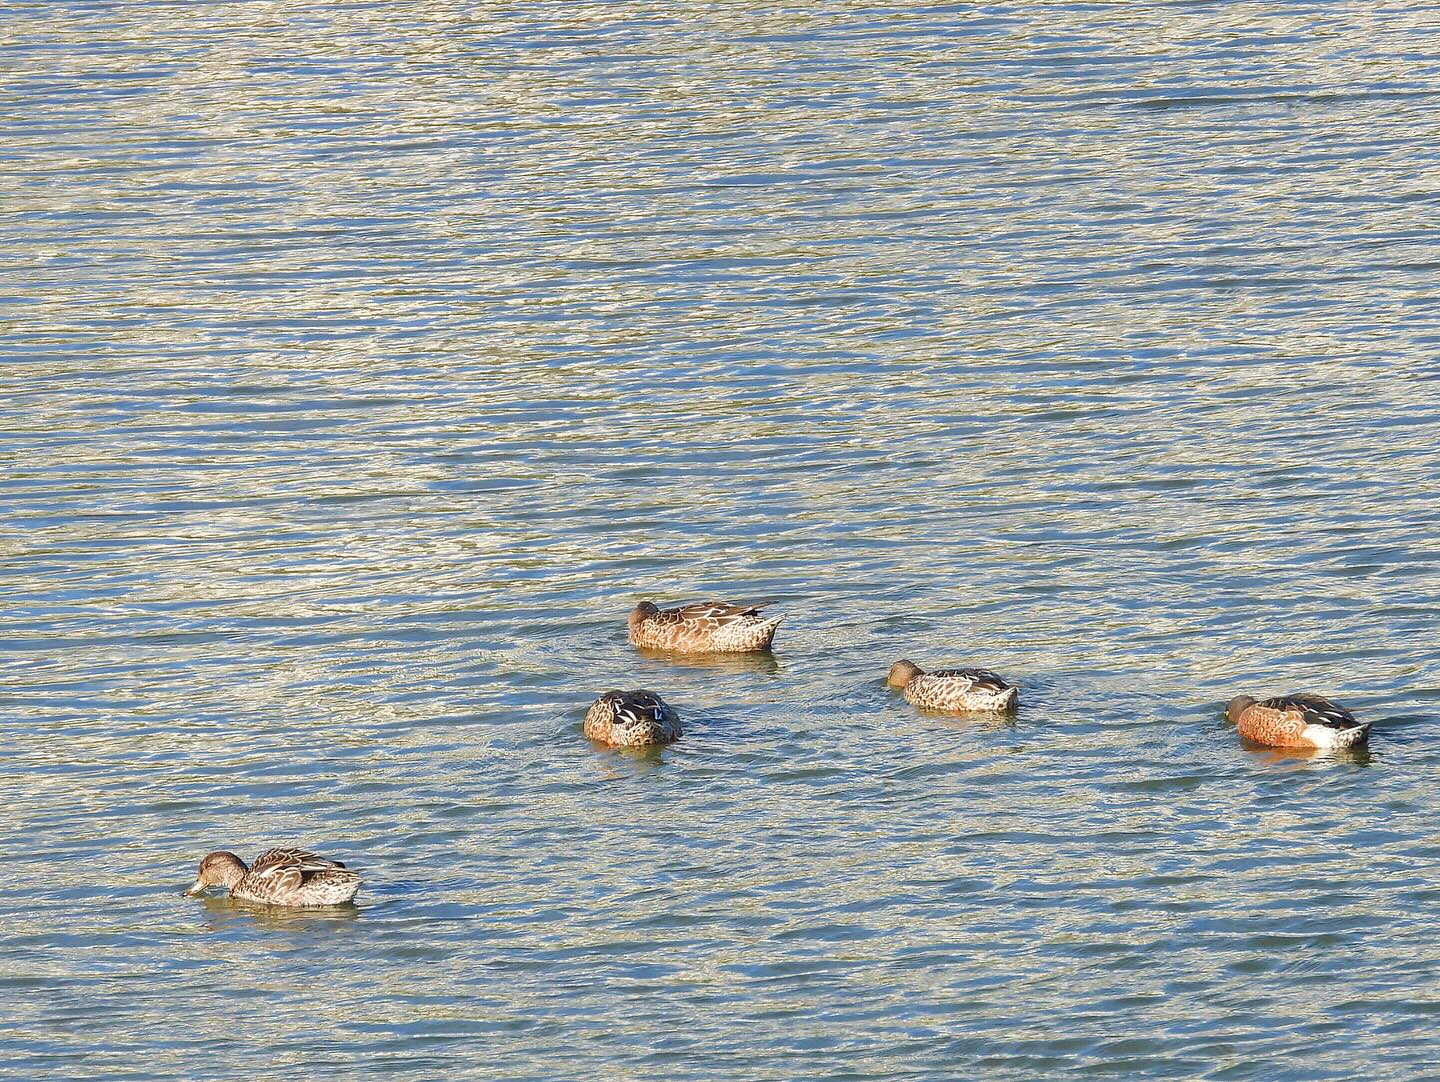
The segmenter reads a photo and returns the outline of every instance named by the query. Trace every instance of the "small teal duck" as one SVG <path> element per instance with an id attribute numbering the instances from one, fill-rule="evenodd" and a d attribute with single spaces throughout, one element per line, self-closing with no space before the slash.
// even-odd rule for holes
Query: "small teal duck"
<path id="1" fill-rule="evenodd" d="M 767 619 L 760 615 L 762 606 L 747 606 L 718 601 L 706 601 L 663 610 L 648 601 L 641 601 L 628 617 L 629 641 L 635 646 L 690 653 L 743 652 L 769 649 L 782 616 Z"/>
<path id="2" fill-rule="evenodd" d="M 584 720 L 584 733 L 589 739 L 616 746 L 641 746 L 672 743 L 681 736 L 679 715 L 654 692 L 638 689 L 629 691 L 611 690 L 601 695 L 588 710 Z"/>
<path id="3" fill-rule="evenodd" d="M 340 905 L 352 901 L 361 885 L 360 877 L 340 862 L 323 858 L 307 850 L 296 848 L 274 848 L 263 853 L 248 867 L 236 854 L 226 851 L 211 852 L 201 861 L 197 880 L 184 894 L 199 895 L 211 886 L 224 886 L 234 899 L 296 908 Z"/>
<path id="4" fill-rule="evenodd" d="M 1348 710 L 1319 695 L 1307 694 L 1291 694 L 1258 701 L 1245 695 L 1235 697 L 1227 705 L 1226 714 L 1241 736 L 1260 744 L 1282 747 L 1308 747 L 1326 749 L 1349 748 L 1367 740 L 1370 723 L 1358 721 Z"/>
<path id="5" fill-rule="evenodd" d="M 908 702 L 924 709 L 949 712 L 1001 712 L 1014 708 L 1018 700 L 1018 688 L 989 670 L 976 668 L 945 669 L 926 673 L 913 663 L 903 659 L 892 665 L 887 677 L 888 685 L 902 689 Z"/>

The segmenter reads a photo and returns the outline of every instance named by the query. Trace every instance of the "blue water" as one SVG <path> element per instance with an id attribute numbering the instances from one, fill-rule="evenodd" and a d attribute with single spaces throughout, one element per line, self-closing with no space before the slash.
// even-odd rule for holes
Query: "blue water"
<path id="1" fill-rule="evenodd" d="M 138 3 L 1 5 L 0 191 L 0 791 L 13 823 L 0 852 L 0 1071 L 9 1077 L 144 1079 L 338 1073 L 400 1079 L 1439 1079 L 1432 1035 L 1440 1012 L 1437 571 L 1440 73 L 1429 12 L 1346 3 L 766 7 L 755 5 Z M 180 897 L 205 851 L 304 843 L 361 871 L 355 911 L 285 913 Z M 623 616 L 645 598 L 762 600 L 787 613 L 772 656 L 707 663 L 635 654 Z M 1375 724 L 1369 750 L 1335 756 L 1247 748 L 1220 715 L 1226 698 L 1297 690 L 1328 693 Z M 1021 684 L 1022 708 L 1010 723 L 919 714 L 882 683 L 901 655 L 924 665 L 985 664 Z M 579 733 L 585 706 L 608 687 L 654 687 L 685 719 L 679 744 L 640 755 L 595 749 Z"/>

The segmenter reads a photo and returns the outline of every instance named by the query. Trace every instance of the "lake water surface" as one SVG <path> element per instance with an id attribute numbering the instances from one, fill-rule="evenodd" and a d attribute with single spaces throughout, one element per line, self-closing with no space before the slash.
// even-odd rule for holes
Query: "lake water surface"
<path id="1" fill-rule="evenodd" d="M 772 6 L 743 3 L 150 3 L 0 4 L 0 350 L 0 792 L 10 815 L 0 860 L 0 1070 L 6 1077 L 136 1079 L 358 1076 L 392 1079 L 1440 1079 L 1440 750 L 1440 463 L 1440 66 L 1433 9 L 1357 2 Z M 355 911 L 281 914 L 180 896 L 203 852 L 302 843 L 351 863 L 366 879 Z M 772 656 L 708 663 L 639 655 L 625 644 L 624 613 L 643 598 L 767 600 L 788 614 Z M 1244 747 L 1219 714 L 1231 694 L 1328 692 L 1376 723 L 1368 752 L 1314 757 Z M 899 656 L 923 664 L 985 664 L 1021 682 L 1023 707 L 1010 723 L 920 715 L 882 685 Z M 659 689 L 689 724 L 680 744 L 645 755 L 596 750 L 579 733 L 588 701 L 615 686 Z"/>

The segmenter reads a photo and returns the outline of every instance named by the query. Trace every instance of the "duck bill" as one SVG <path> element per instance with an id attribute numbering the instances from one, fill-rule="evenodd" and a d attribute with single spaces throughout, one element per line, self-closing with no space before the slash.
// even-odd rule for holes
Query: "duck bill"
<path id="1" fill-rule="evenodd" d="M 197 881 L 189 888 L 182 892 L 183 896 L 197 896 L 203 894 L 206 889 L 206 885 L 201 880 L 197 879 Z"/>

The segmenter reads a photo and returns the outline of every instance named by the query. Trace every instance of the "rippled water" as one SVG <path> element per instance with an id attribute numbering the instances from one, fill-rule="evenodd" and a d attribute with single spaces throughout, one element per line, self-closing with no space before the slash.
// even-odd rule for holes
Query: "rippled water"
<path id="1" fill-rule="evenodd" d="M 3 795 L 12 819 L 0 866 L 0 1062 L 21 1077 L 154 1078 L 354 1073 L 390 1078 L 1438 1078 L 1437 598 L 1440 74 L 1433 11 L 1346 3 L 767 7 L 745 4 L 10 4 L 2 6 L 0 243 L 3 422 Z M 203 851 L 288 842 L 347 859 L 367 880 L 355 912 L 281 914 L 179 897 Z M 635 654 L 622 621 L 636 599 L 766 599 L 789 614 L 772 656 L 709 664 Z M 1376 723 L 1369 752 L 1335 758 L 1245 748 L 1219 715 L 1232 693 L 1329 692 Z M 922 716 L 882 687 L 900 655 L 923 664 L 984 663 L 1022 682 L 1023 707 L 1011 724 Z M 678 746 L 639 756 L 596 750 L 580 737 L 584 706 L 611 686 L 660 689 L 690 725 Z"/>

